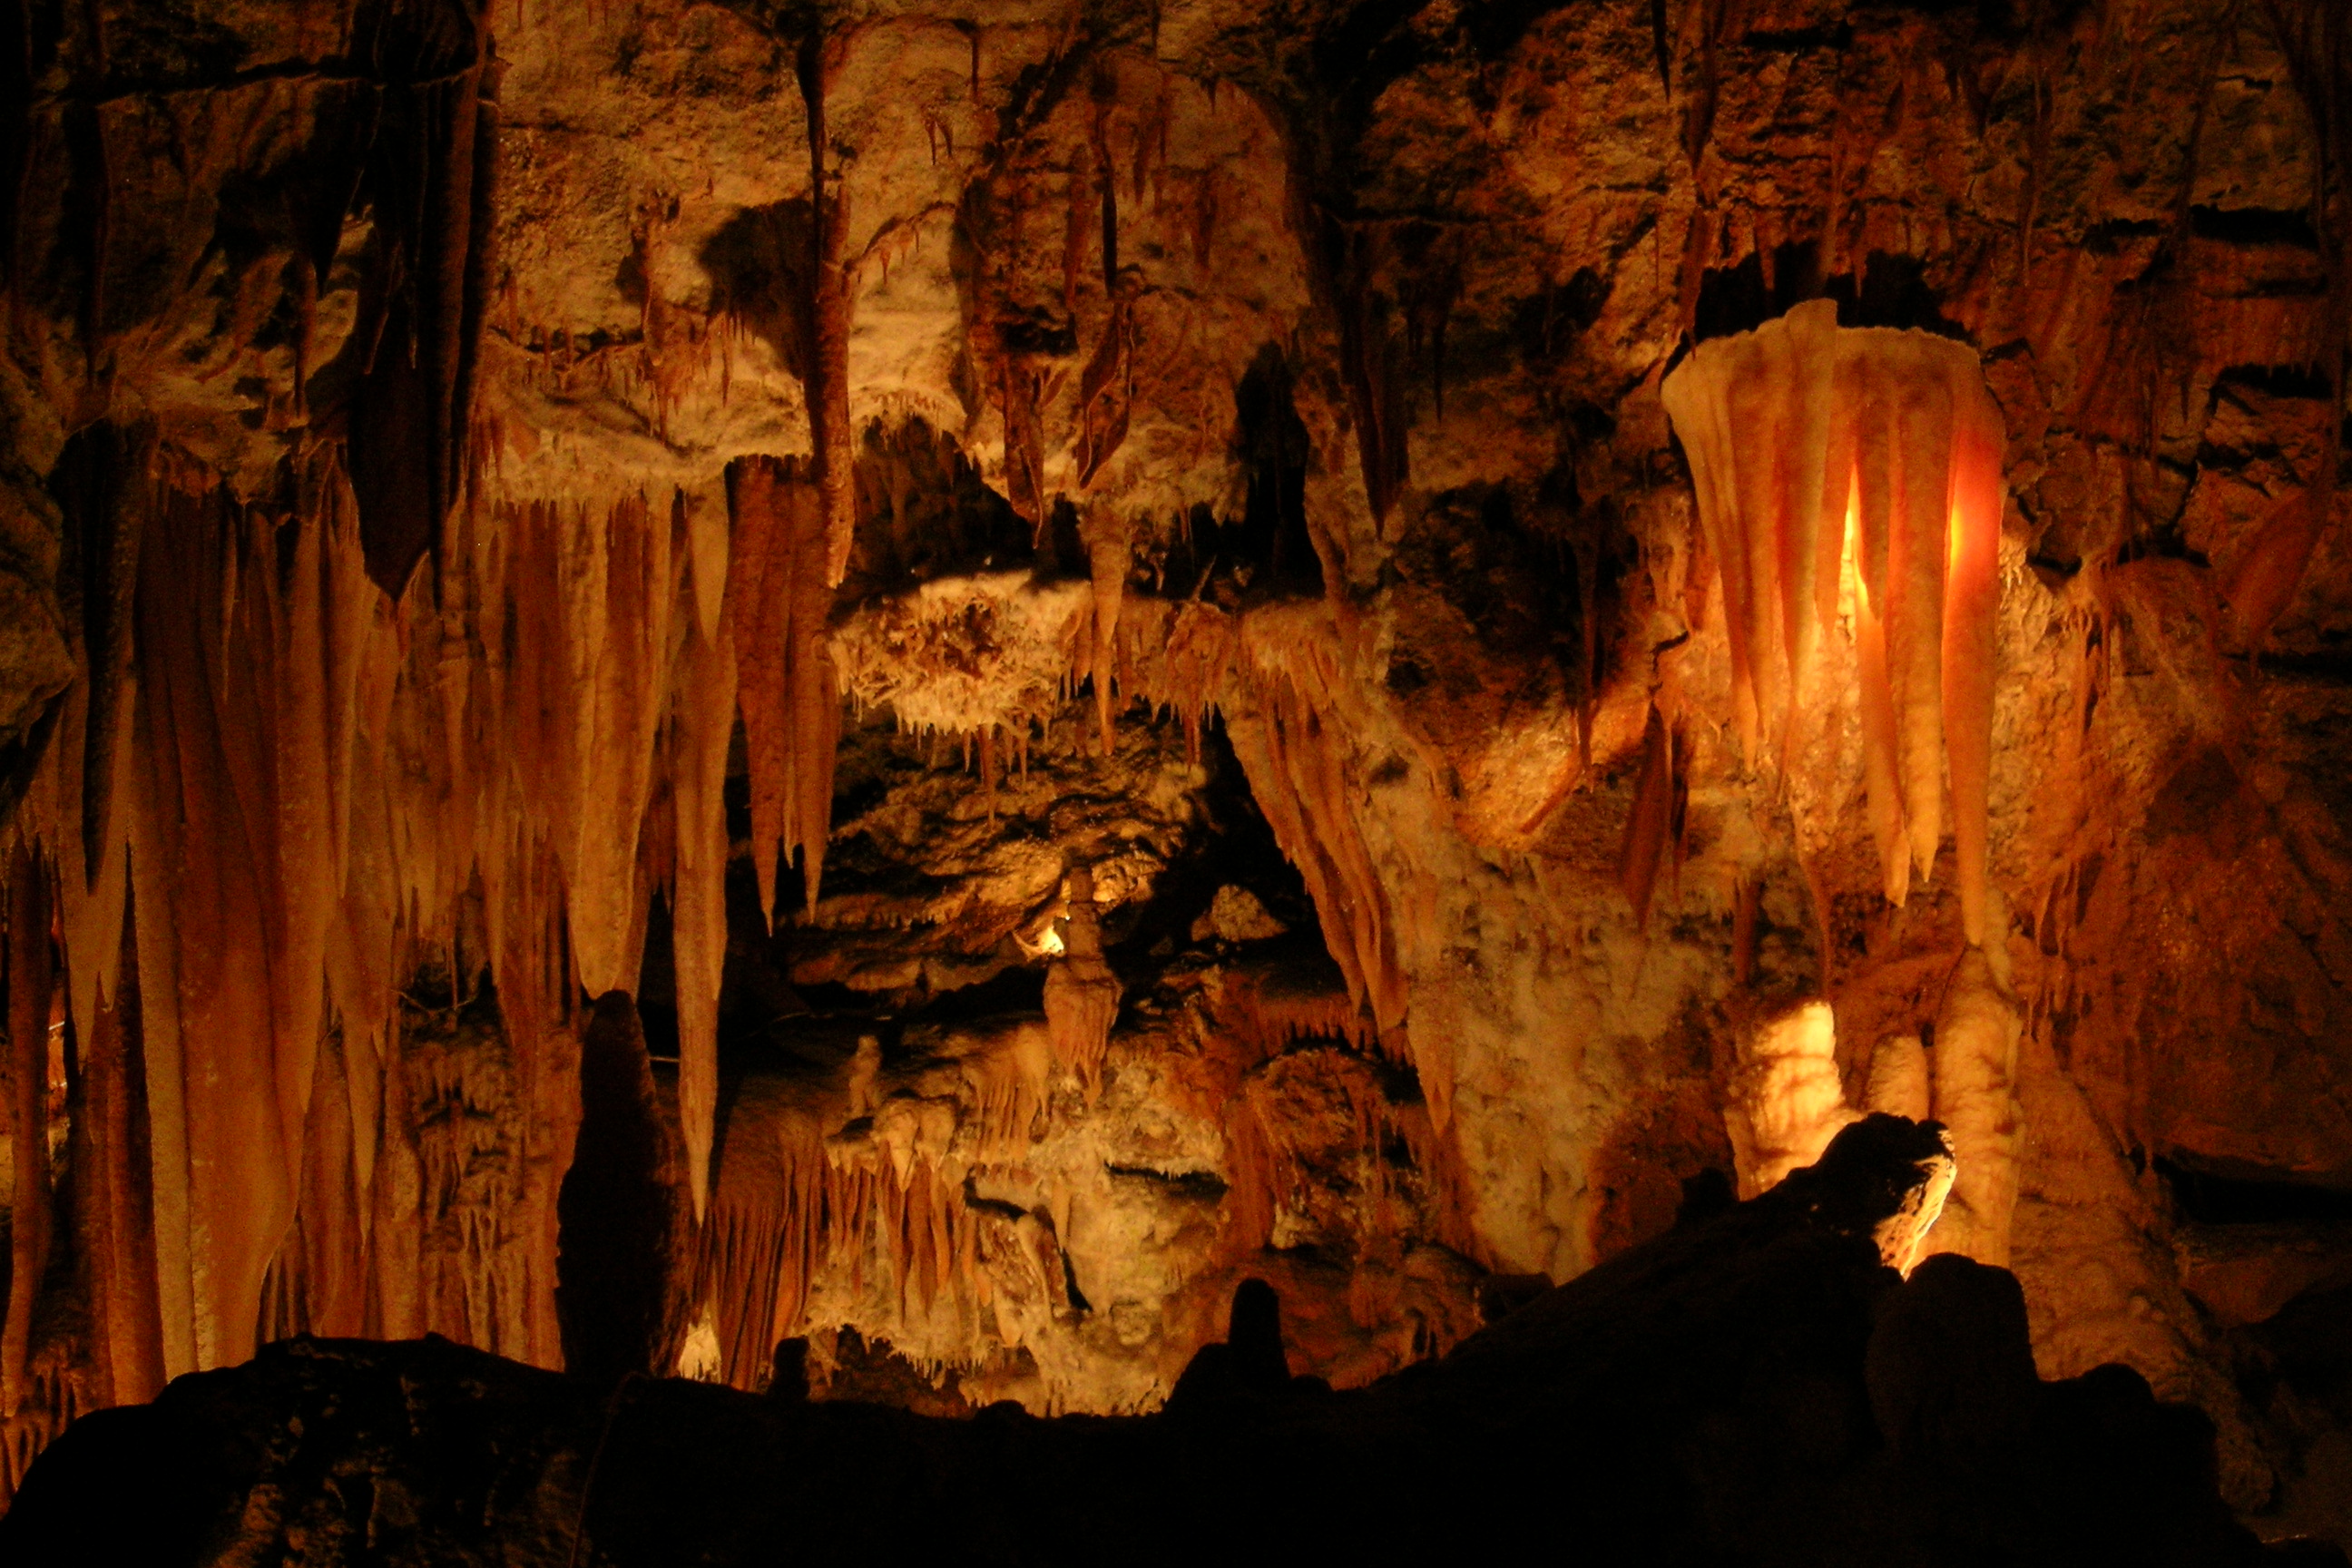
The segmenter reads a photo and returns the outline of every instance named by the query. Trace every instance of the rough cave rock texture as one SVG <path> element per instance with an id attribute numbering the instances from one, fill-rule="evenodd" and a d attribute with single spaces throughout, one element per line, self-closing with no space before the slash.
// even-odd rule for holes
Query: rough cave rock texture
<path id="1" fill-rule="evenodd" d="M 1944 1219 L 1916 1247 L 2013 1269 L 2042 1377 L 2121 1363 L 2214 1424 L 2221 1492 L 2265 1531 L 2352 1534 L 2352 1437 L 2305 1322 L 2352 1278 L 2352 552 L 2339 522 L 2352 249 L 2352 17 L 2329 0 L 1358 0 L 772 4 L 765 0 L 16 0 L 0 16 L 0 808 L 5 824 L 7 1305 L 0 1333 L 0 1492 L 74 1419 L 294 1336 L 446 1339 L 525 1363 L 766 1385 L 791 1340 L 814 1387 L 930 1408 L 1132 1415 L 1160 1407 L 1249 1277 L 1278 1291 L 1294 1368 L 1348 1389 L 1440 1354 L 1536 1283 L 1563 1282 L 1804 1163 L 1866 1110 L 1937 1117 L 1959 1154 Z"/>

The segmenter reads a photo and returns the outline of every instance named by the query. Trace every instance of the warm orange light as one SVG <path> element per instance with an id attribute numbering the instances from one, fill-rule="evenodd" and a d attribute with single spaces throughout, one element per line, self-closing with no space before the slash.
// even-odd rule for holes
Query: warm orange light
<path id="1" fill-rule="evenodd" d="M 1706 342 L 1664 379 L 1661 395 L 1690 461 L 1701 531 L 1720 574 L 1733 701 L 1744 751 L 1752 763 L 1809 767 L 1821 751 L 1797 743 L 1820 646 L 1837 620 L 1841 578 L 1853 586 L 1852 629 L 1871 819 L 1893 902 L 1932 874 L 1942 836 L 1948 779 L 1964 921 L 1971 942 L 1984 941 L 1987 814 L 2002 485 L 2002 427 L 1973 350 L 1919 331 L 1838 328 L 1832 302 L 1814 300 L 1749 332 Z M 1841 793 L 1835 784 L 1803 792 L 1818 801 Z"/>

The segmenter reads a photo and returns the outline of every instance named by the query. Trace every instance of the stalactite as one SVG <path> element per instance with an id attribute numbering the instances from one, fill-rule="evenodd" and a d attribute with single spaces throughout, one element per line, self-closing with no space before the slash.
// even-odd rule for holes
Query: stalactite
<path id="1" fill-rule="evenodd" d="M 729 492 L 736 541 L 727 588 L 727 621 L 740 660 L 739 679 L 751 787 L 753 859 L 761 882 L 763 910 L 772 921 L 774 869 L 780 849 L 800 853 L 809 909 L 815 909 L 829 826 L 834 762 L 839 733 L 839 685 L 825 629 L 832 596 L 825 574 L 826 525 L 818 487 L 793 459 L 751 458 L 729 466 Z"/>
<path id="2" fill-rule="evenodd" d="M 77 1188 L 77 1238 L 88 1260 L 94 1334 L 100 1346 L 100 1404 L 128 1404 L 152 1398 L 163 1385 L 150 1173 L 147 1164 L 147 1106 L 138 1049 L 141 1033 L 133 933 L 125 929 L 119 941 L 119 988 L 100 990 L 87 1026 L 79 1036 L 83 1103 L 75 1115 L 74 1132 L 80 1141 L 70 1157 Z"/>
<path id="3" fill-rule="evenodd" d="M 2003 940 L 2005 933 L 1993 929 L 1988 906 L 1989 828 L 1999 593 L 1999 548 L 2004 503 L 2001 473 L 2003 434 L 1997 410 L 1987 396 L 1968 396 L 1965 383 L 1956 387 L 1957 414 L 1951 467 L 1951 511 L 1942 645 L 1941 691 L 1953 816 L 1957 884 L 1962 903 L 1964 931 L 1971 945 Z"/>
<path id="4" fill-rule="evenodd" d="M 79 513 L 82 631 L 86 673 L 80 766 L 81 860 L 87 890 L 95 893 L 113 840 L 118 763 L 129 718 L 128 691 L 138 556 L 143 511 L 136 493 L 144 476 L 152 431 L 127 434 L 103 423 L 91 435 L 100 445 Z"/>
<path id="5" fill-rule="evenodd" d="M 1189 601 L 1175 610 L 1155 660 L 1137 659 L 1130 662 L 1148 670 L 1156 665 L 1160 683 L 1150 691 L 1155 700 L 1173 705 L 1184 731 L 1187 762 L 1198 763 L 1201 755 L 1201 736 L 1204 720 L 1216 705 L 1234 665 L 1238 639 L 1233 618 L 1215 606 Z"/>
<path id="6" fill-rule="evenodd" d="M 1620 853 L 1618 873 L 1620 884 L 1634 910 L 1637 929 L 1645 931 L 1654 886 L 1662 861 L 1667 854 L 1673 823 L 1674 773 L 1672 743 L 1665 720 L 1654 704 L 1645 723 L 1642 764 L 1635 788 L 1635 797 Z"/>
<path id="7" fill-rule="evenodd" d="M 1951 392 L 1926 340 L 1912 338 L 1882 352 L 1881 365 L 1890 384 L 1895 476 L 1886 551 L 1885 627 L 1889 691 L 1897 725 L 1898 768 L 1915 873 L 1923 885 L 1929 881 L 1941 835 L 1944 798 L 1942 742 L 1944 731 L 1939 668 L 1945 617 L 1944 587 L 1952 506 L 1950 480 L 1954 422 Z"/>
<path id="8" fill-rule="evenodd" d="M 263 1276 L 292 1215 L 301 1096 L 309 1089 L 309 1043 L 280 1040 L 275 1024 L 268 952 L 256 935 L 272 931 L 273 816 L 265 792 L 273 770 L 259 723 L 262 704 L 244 629 L 229 625 L 236 521 L 226 500 L 172 489 L 142 557 L 139 602 L 140 679 L 150 800 L 132 848 L 134 865 L 156 871 L 138 888 L 138 904 L 147 910 L 206 910 L 205 921 L 142 923 L 142 973 L 152 1025 L 160 993 L 170 992 L 176 1060 L 149 1062 L 150 1080 L 176 1079 L 179 1126 L 159 1142 L 159 1156 L 174 1143 L 184 1166 L 157 1177 L 186 1192 L 185 1231 L 166 1245 L 167 1266 L 189 1269 L 196 1361 L 207 1367 L 243 1358 L 252 1347 Z M 172 953 L 150 971 L 145 938 Z M 223 592 L 189 592 L 189 584 L 221 584 Z"/>
<path id="9" fill-rule="evenodd" d="M 694 1212 L 698 1224 L 707 1211 L 718 1089 L 717 1011 L 728 940 L 724 885 L 730 847 L 723 795 L 727 756 L 733 724 L 737 675 L 733 640 L 722 633 L 716 642 L 698 626 L 683 638 L 672 719 L 670 772 L 677 795 L 677 861 L 671 893 L 680 1058 L 678 1094 Z"/>
<path id="10" fill-rule="evenodd" d="M 56 932 L 76 1063 L 69 1205 L 78 1246 L 70 1282 L 83 1339 L 28 1342 L 20 1383 L 29 1414 L 6 1433 L 11 1476 L 79 1408 L 148 1396 L 166 1376 L 242 1359 L 258 1336 L 299 1331 L 446 1335 L 549 1365 L 562 1360 L 554 1308 L 555 1194 L 577 1123 L 575 973 L 595 967 L 600 912 L 628 951 L 600 961 L 633 974 L 645 897 L 634 837 L 673 682 L 671 615 L 710 632 L 725 568 L 673 511 L 663 529 L 633 496 L 597 512 L 532 503 L 453 511 L 437 595 L 395 605 L 369 579 L 349 486 L 328 447 L 293 465 L 290 512 L 246 506 L 171 450 L 136 441 L 105 454 L 105 524 L 80 536 L 117 543 L 95 577 L 133 570 L 124 540 L 140 540 L 132 594 L 97 581 L 84 594 L 121 607 L 135 654 L 106 719 L 107 605 L 86 617 L 85 665 L 16 825 L 55 864 L 56 916 L 10 927 Z M 438 965 L 461 1012 L 495 987 L 496 1005 L 451 1036 L 419 1027 L 396 998 L 422 964 Z M 717 691 L 717 742 L 703 733 L 706 779 L 722 767 L 732 692 Z M 686 879 L 708 895 L 721 885 L 706 812 L 703 865 Z M 681 581 L 689 553 L 711 566 L 704 606 Z M 140 910 L 205 910 L 203 921 L 130 918 Z M 58 1313 L 21 1292 L 17 1308 L 45 1323 Z"/>
<path id="11" fill-rule="evenodd" d="M 1318 1038 L 1344 1040 L 1359 1053 L 1382 1049 L 1382 1038 L 1353 997 L 1316 984 L 1302 984 L 1287 971 L 1242 969 L 1228 975 L 1217 1012 L 1218 1028 L 1243 1048 L 1243 1058 L 1250 1063 L 1277 1056 L 1298 1041 Z"/>
<path id="12" fill-rule="evenodd" d="M 849 216 L 846 185 L 827 172 L 826 90 L 836 58 L 834 46 L 814 34 L 802 46 L 797 74 L 804 105 L 809 145 L 812 209 L 809 315 L 812 342 L 805 387 L 815 448 L 814 464 L 824 537 L 821 584 L 827 590 L 838 585 L 848 565 L 856 520 L 848 352 L 853 301 L 844 259 Z"/>
<path id="13" fill-rule="evenodd" d="M 567 891 L 574 953 L 583 988 L 591 995 L 634 987 L 644 909 L 638 873 L 639 828 L 650 796 L 656 736 L 669 674 L 670 619 L 678 599 L 668 519 L 656 523 L 642 498 L 629 498 L 614 506 L 602 521 L 580 513 L 564 538 L 568 583 L 578 582 L 577 596 L 570 599 L 573 689 L 583 700 L 578 712 L 578 835 L 566 858 Z"/>
<path id="14" fill-rule="evenodd" d="M 1335 710 L 1338 678 L 1323 645 L 1328 634 L 1279 616 L 1244 622 L 1242 674 L 1258 711 L 1255 722 L 1234 722 L 1229 731 L 1279 847 L 1302 875 L 1321 919 L 1326 942 L 1359 1004 L 1367 1006 L 1382 1032 L 1403 1023 L 1408 1000 L 1388 898 L 1360 833 L 1342 744 L 1325 717 Z"/>
<path id="15" fill-rule="evenodd" d="M 1854 584 L 1853 642 L 1870 814 L 1891 901 L 1903 902 L 1912 879 L 1927 880 L 1941 837 L 1948 748 L 1963 910 L 1972 941 L 1982 941 L 1987 802 L 2001 498 L 2001 425 L 1973 353 L 1961 345 L 1916 332 L 1836 329 L 1832 302 L 1816 300 L 1751 332 L 1703 343 L 1665 380 L 1661 393 L 1690 461 L 1702 534 L 1720 574 L 1737 717 L 1749 763 L 1788 771 L 1820 766 L 1797 739 L 1847 570 Z"/>
<path id="16" fill-rule="evenodd" d="M 369 576 L 395 598 L 440 533 L 463 484 L 472 413 L 470 385 L 477 332 L 485 302 L 490 177 L 497 141 L 495 66 L 481 64 L 490 54 L 485 18 L 454 60 L 436 60 L 411 84 L 385 89 L 368 184 L 386 233 L 363 334 L 369 348 L 352 402 L 351 455 Z"/>
<path id="17" fill-rule="evenodd" d="M 1077 407 L 1078 428 L 1074 441 L 1074 458 L 1080 487 L 1089 484 L 1124 442 L 1129 429 L 1134 395 L 1135 302 L 1139 287 L 1133 278 L 1106 283 L 1111 294 L 1111 309 L 1104 334 L 1080 376 Z"/>

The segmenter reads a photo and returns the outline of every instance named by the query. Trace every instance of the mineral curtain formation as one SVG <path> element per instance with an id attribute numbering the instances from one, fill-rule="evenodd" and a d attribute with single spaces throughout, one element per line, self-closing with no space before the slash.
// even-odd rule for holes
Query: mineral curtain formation
<path id="1" fill-rule="evenodd" d="M 1690 464 L 1701 530 L 1720 579 L 1740 742 L 1752 765 L 1788 771 L 1816 767 L 1811 704 L 1823 698 L 1824 642 L 1838 633 L 1842 586 L 1851 582 L 1852 669 L 1860 712 L 1869 815 L 1890 903 L 1905 903 L 1913 878 L 1929 879 L 1942 833 L 1947 758 L 1963 923 L 1971 945 L 1989 938 L 1987 843 L 2002 502 L 2002 425 L 1971 348 L 1916 331 L 1838 328 L 1834 300 L 1809 301 L 1751 331 L 1703 342 L 1666 377 L 1661 394 Z"/>

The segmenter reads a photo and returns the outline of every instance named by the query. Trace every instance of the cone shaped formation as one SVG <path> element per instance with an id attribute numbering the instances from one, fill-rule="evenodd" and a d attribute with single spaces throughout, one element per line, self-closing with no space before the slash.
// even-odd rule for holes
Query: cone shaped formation
<path id="1" fill-rule="evenodd" d="M 1811 301 L 1750 332 L 1704 342 L 1665 379 L 1661 395 L 1690 463 L 1701 531 L 1720 574 L 1738 731 L 1751 766 L 1791 766 L 1800 713 L 1816 695 L 1824 640 L 1837 633 L 1842 567 L 1851 542 L 1856 583 L 1852 633 L 1871 822 L 1891 902 L 1904 902 L 1913 878 L 1928 880 L 1942 834 L 1947 767 L 1964 922 L 1971 943 L 1985 940 L 1986 845 L 2002 482 L 2002 425 L 1972 349 L 1915 331 L 1838 328 L 1833 300 Z"/>

